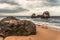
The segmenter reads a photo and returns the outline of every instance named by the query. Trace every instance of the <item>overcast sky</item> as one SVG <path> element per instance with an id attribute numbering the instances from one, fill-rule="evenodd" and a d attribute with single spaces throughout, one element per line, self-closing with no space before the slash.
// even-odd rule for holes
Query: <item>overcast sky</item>
<path id="1" fill-rule="evenodd" d="M 16 16 L 17 14 L 17 16 L 21 15 L 25 15 L 23 16 L 27 15 L 31 15 L 32 13 L 41 14 L 45 11 L 49 11 L 52 17 L 53 16 L 60 16 L 60 0 L 0 0 L 0 15 L 4 16 L 4 15 L 8 16 L 6 15 L 12 15 Z"/>

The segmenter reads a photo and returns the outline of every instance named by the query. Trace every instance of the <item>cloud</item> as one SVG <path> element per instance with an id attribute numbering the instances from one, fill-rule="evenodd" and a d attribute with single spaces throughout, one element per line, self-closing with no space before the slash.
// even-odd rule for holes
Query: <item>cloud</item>
<path id="1" fill-rule="evenodd" d="M 50 6 L 60 6 L 60 0 L 46 0 L 46 3 L 44 3 Z"/>
<path id="2" fill-rule="evenodd" d="M 51 15 L 60 15 L 60 11 L 59 10 L 60 10 L 60 0 L 39 0 L 38 2 L 37 0 L 34 1 L 26 1 L 26 0 L 13 0 L 13 1 L 10 1 L 10 0 L 0 0 L 0 6 L 2 6 L 2 7 L 0 7 L 0 14 L 2 14 L 2 15 L 7 15 L 8 14 L 9 15 L 10 13 L 15 13 L 15 15 L 25 15 L 27 14 L 30 15 L 35 12 L 36 14 L 41 14 L 43 11 L 46 11 L 46 10 L 49 11 L 51 13 Z M 24 13 L 24 11 L 26 11 L 29 12 L 29 13 Z M 20 13 L 21 11 L 22 13 Z M 19 5 L 17 6 L 17 5 Z M 8 13 L 6 14 L 6 13 Z M 2 4 L 3 4 L 3 5 Z M 31 12 L 31 13 L 30 12 Z M 3 14 L 2 13 L 3 13 Z M 19 13 L 19 14 L 18 14 Z M 24 13 L 24 14 L 23 13 Z M 30 13 L 30 14 L 29 14 Z M 12 14 L 11 14 L 12 15 Z M 14 14 L 13 15 L 14 15 Z"/>
<path id="3" fill-rule="evenodd" d="M 21 7 L 17 7 L 19 8 L 11 9 L 5 9 L 7 8 L 0 9 L 0 13 L 16 13 L 20 12 L 29 11 L 28 9 L 25 9 Z"/>
<path id="4" fill-rule="evenodd" d="M 17 2 L 8 0 L 0 0 L 1 5 L 2 4 L 5 3 L 13 5 L 19 5 Z"/>
<path id="5" fill-rule="evenodd" d="M 3 6 L 1 7 L 0 8 L 0 13 L 17 13 L 19 12 L 30 11 L 27 9 L 19 6 L 22 6 L 17 2 L 14 0 L 0 0 L 0 6 Z"/>

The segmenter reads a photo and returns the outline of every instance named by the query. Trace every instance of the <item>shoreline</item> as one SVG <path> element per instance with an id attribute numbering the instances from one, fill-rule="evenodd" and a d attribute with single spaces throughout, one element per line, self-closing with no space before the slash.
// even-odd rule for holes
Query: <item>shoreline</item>
<path id="1" fill-rule="evenodd" d="M 60 28 L 53 27 L 49 25 L 44 24 L 40 25 L 41 24 L 36 24 L 36 25 L 45 29 L 55 30 L 56 31 L 60 31 Z"/>
<path id="2" fill-rule="evenodd" d="M 46 27 L 53 30 L 53 29 L 57 31 L 57 30 L 60 31 L 60 27 L 59 26 L 55 26 L 53 25 L 47 24 L 40 22 L 36 22 L 38 21 L 32 23 L 35 23 L 37 26 Z"/>

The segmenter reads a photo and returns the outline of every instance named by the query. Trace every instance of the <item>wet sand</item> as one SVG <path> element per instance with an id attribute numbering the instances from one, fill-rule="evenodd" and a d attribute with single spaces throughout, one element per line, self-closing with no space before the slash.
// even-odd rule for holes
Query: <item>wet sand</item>
<path id="1" fill-rule="evenodd" d="M 10 36 L 5 38 L 4 40 L 60 40 L 60 31 L 55 30 L 51 30 L 55 28 L 51 28 L 45 25 L 36 25 L 36 30 L 37 34 L 36 35 L 26 36 Z"/>

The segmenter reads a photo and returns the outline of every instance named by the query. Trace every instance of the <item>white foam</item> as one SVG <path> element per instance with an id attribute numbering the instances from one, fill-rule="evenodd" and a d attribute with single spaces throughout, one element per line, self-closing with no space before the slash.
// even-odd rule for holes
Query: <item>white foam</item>
<path id="1" fill-rule="evenodd" d="M 60 29 L 60 27 L 58 26 L 53 25 L 47 22 L 43 22 L 33 21 L 35 24 L 44 25 L 48 25 L 46 26 L 51 27 Z"/>
<path id="2" fill-rule="evenodd" d="M 44 22 L 38 21 L 34 21 L 31 19 L 20 19 L 23 20 L 27 20 L 31 21 L 36 24 L 42 25 L 46 25 L 50 27 L 56 28 L 60 29 L 60 27 L 56 25 L 53 23 Z"/>

